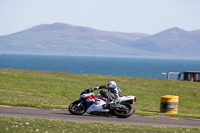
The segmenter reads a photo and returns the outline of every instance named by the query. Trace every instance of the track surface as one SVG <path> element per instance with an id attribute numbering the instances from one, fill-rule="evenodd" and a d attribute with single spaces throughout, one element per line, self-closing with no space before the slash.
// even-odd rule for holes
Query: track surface
<path id="1" fill-rule="evenodd" d="M 80 116 L 78 115 L 72 115 L 67 111 L 69 110 L 46 109 L 37 109 L 21 107 L 14 107 L 0 106 L 0 116 L 12 117 L 27 118 L 31 118 L 50 119 L 64 121 L 72 121 L 92 123 L 106 123 L 119 124 L 138 125 L 144 125 L 163 126 L 182 127 L 200 128 L 200 120 L 198 119 L 171 118 L 163 117 L 149 117 L 132 115 L 132 116 L 126 119 L 118 118 L 114 116 L 110 117 L 99 115 L 91 115 L 85 114 Z"/>

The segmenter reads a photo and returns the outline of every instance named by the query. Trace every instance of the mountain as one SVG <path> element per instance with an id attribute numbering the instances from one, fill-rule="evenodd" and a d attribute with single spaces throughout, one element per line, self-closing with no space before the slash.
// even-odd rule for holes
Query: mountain
<path id="1" fill-rule="evenodd" d="M 131 33 L 109 32 L 92 29 L 92 28 L 76 26 L 59 23 L 52 24 L 45 24 L 41 25 L 16 33 L 10 35 L 2 36 L 0 38 L 0 52 L 2 53 L 6 52 L 13 53 L 23 53 L 46 54 L 51 54 L 74 55 L 92 55 L 109 56 L 113 55 L 114 56 L 118 55 L 122 56 L 128 54 L 134 54 L 134 51 L 137 52 L 137 50 L 129 50 L 126 45 L 131 42 L 135 40 L 143 38 L 149 35 L 146 34 L 138 33 Z"/>
<path id="2" fill-rule="evenodd" d="M 18 53 L 22 54 L 26 53 L 37 54 L 45 54 L 68 55 L 103 56 L 113 56 L 142 57 L 157 58 L 155 57 L 164 58 L 200 58 L 200 52 L 198 52 L 200 48 L 200 30 L 192 31 L 186 31 L 176 27 L 161 32 L 154 35 L 149 35 L 141 33 L 133 33 L 111 32 L 93 29 L 88 27 L 84 27 L 71 25 L 60 23 L 55 23 L 53 24 L 45 24 L 33 27 L 29 29 L 23 31 L 8 35 L 0 36 L 0 53 Z"/>
<path id="3" fill-rule="evenodd" d="M 199 32 L 195 31 L 191 32 L 186 31 L 176 27 L 161 32 L 151 36 L 141 39 L 135 41 L 131 44 L 132 48 L 137 49 L 151 51 L 155 53 L 163 53 L 161 54 L 166 57 L 187 58 L 200 58 L 200 51 L 199 53 L 200 47 L 200 36 Z"/>
<path id="4" fill-rule="evenodd" d="M 200 30 L 193 30 L 195 31 L 191 31 L 191 33 L 198 34 L 200 35 Z"/>

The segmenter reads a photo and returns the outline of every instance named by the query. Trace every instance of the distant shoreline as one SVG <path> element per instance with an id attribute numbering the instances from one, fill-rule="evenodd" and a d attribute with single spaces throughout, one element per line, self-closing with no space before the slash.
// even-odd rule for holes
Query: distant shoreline
<path id="1" fill-rule="evenodd" d="M 79 55 L 75 54 L 54 54 L 38 53 L 15 53 L 9 52 L 11 53 L 7 52 L 3 52 L 1 53 L 0 54 L 1 55 L 36 55 L 41 56 L 39 55 L 50 56 L 73 56 L 77 57 L 75 56 L 80 57 L 78 56 L 83 57 L 106 57 L 110 58 L 108 57 L 117 58 L 131 58 L 146 59 L 168 59 L 172 60 L 170 59 L 174 60 L 172 59 L 177 60 L 200 60 L 199 58 L 166 58 L 162 57 L 164 58 L 160 57 L 161 58 L 157 57 L 154 58 L 150 57 L 141 57 L 125 56 L 114 56 L 98 55 L 91 55 L 77 54 Z"/>

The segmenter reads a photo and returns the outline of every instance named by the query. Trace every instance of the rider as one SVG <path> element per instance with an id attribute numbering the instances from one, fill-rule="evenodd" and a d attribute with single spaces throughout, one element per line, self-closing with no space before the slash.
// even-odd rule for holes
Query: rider
<path id="1" fill-rule="evenodd" d="M 100 93 L 103 97 L 107 98 L 109 101 L 110 102 L 115 98 L 119 97 L 121 92 L 120 88 L 118 87 L 115 81 L 111 81 L 107 83 L 107 85 L 100 86 L 91 88 L 92 91 L 99 89 L 108 89 L 108 92 L 101 90 Z M 109 104 L 105 105 L 108 106 L 108 105 Z"/>

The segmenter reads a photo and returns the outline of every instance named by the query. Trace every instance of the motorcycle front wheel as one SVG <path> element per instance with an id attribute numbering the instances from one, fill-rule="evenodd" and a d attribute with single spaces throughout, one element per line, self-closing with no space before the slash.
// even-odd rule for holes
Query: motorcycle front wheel
<path id="1" fill-rule="evenodd" d="M 125 106 L 125 109 L 117 108 L 114 110 L 115 115 L 119 118 L 127 118 L 131 116 L 135 111 L 131 105 L 127 103 L 123 103 L 125 104 L 121 104 Z"/>
<path id="2" fill-rule="evenodd" d="M 80 100 L 78 100 L 74 102 L 69 105 L 69 112 L 74 115 L 81 115 L 85 113 L 86 111 L 86 107 L 82 102 L 79 106 Z"/>

